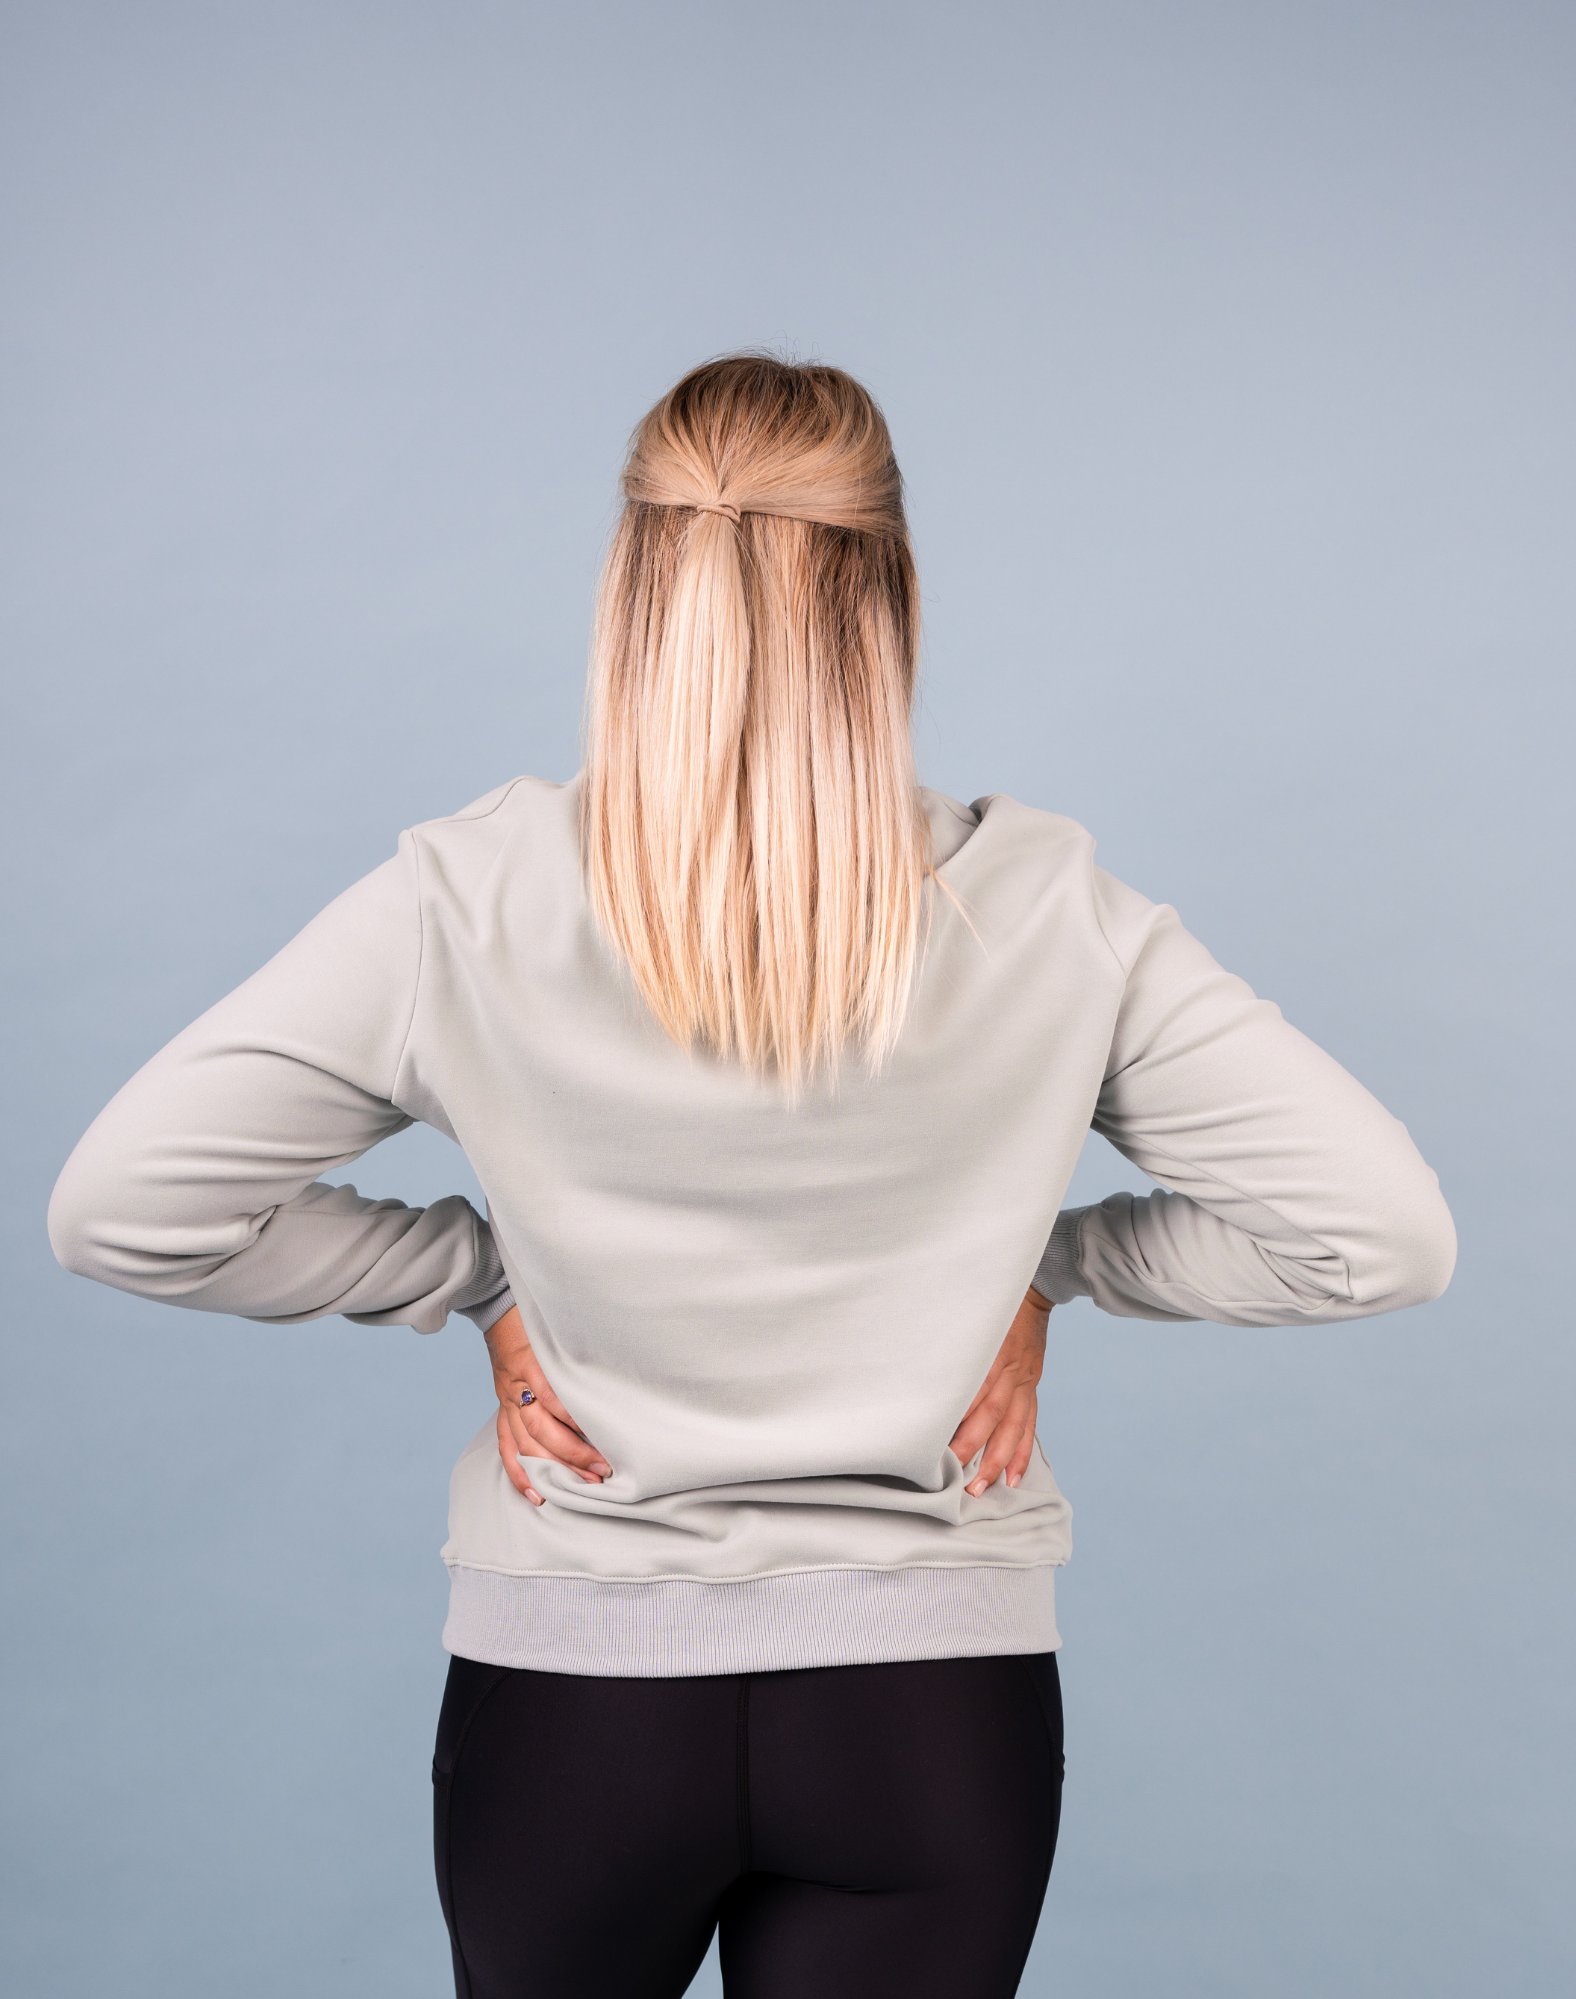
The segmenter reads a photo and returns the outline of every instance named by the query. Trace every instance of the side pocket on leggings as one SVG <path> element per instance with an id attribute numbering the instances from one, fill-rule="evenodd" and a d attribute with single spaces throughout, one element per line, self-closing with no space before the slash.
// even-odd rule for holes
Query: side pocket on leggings
<path id="1" fill-rule="evenodd" d="M 1053 1774 L 1059 1786 L 1064 1779 L 1064 1719 L 1057 1660 L 1054 1651 L 1040 1654 L 1018 1655 L 1032 1682 L 1043 1714 L 1050 1749 Z"/>
<path id="2" fill-rule="evenodd" d="M 453 1779 L 471 1723 L 485 1700 L 506 1677 L 509 1670 L 452 1656 L 440 1713 L 432 1770 L 434 1790 L 434 1857 L 440 1904 L 450 1937 L 456 1992 L 460 1999 L 468 1999 L 470 1984 L 461 1949 L 455 1914 L 449 1848 L 450 1799 Z"/>
<path id="3" fill-rule="evenodd" d="M 477 1710 L 486 1698 L 507 1675 L 508 1668 L 484 1664 L 455 1656 L 451 1658 L 439 1719 L 433 1764 L 434 1781 L 450 1778 L 456 1767 L 466 1734 Z"/>

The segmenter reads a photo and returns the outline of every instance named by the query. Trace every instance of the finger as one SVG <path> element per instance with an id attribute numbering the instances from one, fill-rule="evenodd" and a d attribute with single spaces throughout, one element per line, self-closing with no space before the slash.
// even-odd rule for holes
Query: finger
<path id="1" fill-rule="evenodd" d="M 1028 1411 L 1024 1429 L 1007 1467 L 1007 1483 L 1010 1488 L 1016 1488 L 1026 1473 L 1032 1455 L 1037 1425 L 1037 1399 Z"/>
<path id="2" fill-rule="evenodd" d="M 1000 1368 L 998 1363 L 974 1397 L 961 1420 L 955 1435 L 961 1435 L 966 1427 L 998 1392 Z"/>
<path id="3" fill-rule="evenodd" d="M 611 1468 L 598 1451 L 576 1430 L 566 1425 L 550 1414 L 538 1401 L 515 1412 L 526 1433 L 535 1440 L 535 1447 L 531 1454 L 550 1458 L 573 1469 L 588 1482 L 598 1483 L 611 1473 Z"/>
<path id="4" fill-rule="evenodd" d="M 507 1420 L 507 1411 L 500 1408 L 497 1428 L 500 1457 L 507 1476 L 517 1491 L 538 1505 L 544 1504 L 541 1497 L 535 1490 L 520 1461 L 512 1430 Z"/>
<path id="5" fill-rule="evenodd" d="M 557 1421 L 574 1432 L 577 1436 L 584 1437 L 584 1433 L 568 1411 L 544 1376 L 538 1388 L 533 1382 L 537 1403 Z M 539 1367 L 533 1371 L 540 1377 Z"/>
<path id="6" fill-rule="evenodd" d="M 520 1416 L 525 1429 L 536 1441 L 538 1455 L 549 1457 L 590 1478 L 599 1479 L 609 1473 L 611 1468 L 579 1431 L 559 1421 L 538 1402 L 520 1410 Z"/>
<path id="7" fill-rule="evenodd" d="M 510 1383 L 522 1381 L 532 1394 L 532 1406 L 540 1407 L 558 1423 L 584 1441 L 586 1437 L 546 1378 L 528 1341 L 522 1340 L 516 1353 L 511 1356 Z M 592 1457 L 600 1459 L 600 1454 L 591 1446 Z"/>
<path id="8" fill-rule="evenodd" d="M 961 1462 L 966 1463 L 984 1446 L 1010 1407 L 1013 1391 L 1006 1383 L 998 1383 L 987 1396 L 982 1395 L 961 1422 L 951 1441 L 950 1447 Z"/>
<path id="9" fill-rule="evenodd" d="M 1007 1361 L 1007 1357 L 1005 1347 L 994 1359 L 989 1370 L 970 1404 L 970 1410 L 977 1406 L 989 1396 L 997 1386 Z"/>
<path id="10" fill-rule="evenodd" d="M 977 1497 L 990 1487 L 1007 1467 L 1021 1438 L 1024 1418 L 1021 1408 L 1015 1403 L 1013 1410 L 996 1426 L 987 1443 L 978 1472 L 966 1489 Z"/>
<path id="11" fill-rule="evenodd" d="M 517 1457 L 541 1459 L 550 1458 L 550 1453 L 546 1451 L 523 1422 L 523 1411 L 506 1406 L 503 1413 L 511 1434 L 514 1451 Z M 539 1501 L 542 1495 L 536 1494 Z"/>
<path id="12" fill-rule="evenodd" d="M 589 1443 L 583 1431 L 551 1389 L 543 1383 L 539 1369 L 517 1366 L 507 1371 L 494 1370 L 495 1390 L 501 1404 L 509 1408 L 540 1408 L 577 1437 Z"/>
<path id="13" fill-rule="evenodd" d="M 553 1461 L 553 1454 L 536 1436 L 526 1422 L 526 1413 L 523 1409 L 505 1404 L 503 1413 L 512 1434 L 515 1450 L 521 1457 Z"/>
<path id="14" fill-rule="evenodd" d="M 977 1482 L 986 1490 L 1004 1473 L 1014 1454 L 1022 1435 L 1023 1419 L 1015 1410 L 996 1430 L 989 1441 L 981 1461 Z"/>

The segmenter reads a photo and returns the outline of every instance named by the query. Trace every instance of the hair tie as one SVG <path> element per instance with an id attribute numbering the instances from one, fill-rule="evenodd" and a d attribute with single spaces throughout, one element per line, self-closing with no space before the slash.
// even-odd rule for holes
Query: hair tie
<path id="1" fill-rule="evenodd" d="M 700 513 L 716 513 L 729 518 L 736 527 L 741 521 L 741 510 L 733 504 L 719 498 L 712 501 L 693 503 L 696 511 Z"/>

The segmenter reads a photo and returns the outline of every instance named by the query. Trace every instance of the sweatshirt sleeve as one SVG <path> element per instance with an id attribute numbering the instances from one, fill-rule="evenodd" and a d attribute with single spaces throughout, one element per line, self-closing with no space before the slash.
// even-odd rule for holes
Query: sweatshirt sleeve
<path id="1" fill-rule="evenodd" d="M 1219 967 L 1168 907 L 1153 905 L 1096 869 L 1095 892 L 1102 927 L 1128 976 L 1092 1127 L 1160 1186 L 1148 1196 L 1114 1193 L 1096 1206 L 1062 1212 L 1033 1283 L 1053 1303 L 1084 1295 L 1115 1316 L 1262 1326 L 1335 1321 L 1378 1314 L 1433 1299 L 1447 1286 L 1455 1260 L 1455 1232 L 1437 1181 L 1401 1124 L 1329 1056 L 1283 1020 L 1277 1008 Z"/>
<path id="2" fill-rule="evenodd" d="M 288 1323 L 339 1312 L 360 1322 L 437 1330 L 454 1309 L 487 1326 L 507 1309 L 510 1294 L 488 1224 L 461 1195 L 421 1208 L 360 1197 L 353 1187 L 324 1185 L 320 1178 L 414 1121 L 395 1105 L 396 1080 L 416 1002 L 422 943 L 415 843 L 407 833 L 395 857 L 341 895 L 269 963 L 165 1047 L 113 1099 L 78 1144 L 56 1184 L 48 1215 L 51 1244 L 66 1269 L 167 1304 Z"/>

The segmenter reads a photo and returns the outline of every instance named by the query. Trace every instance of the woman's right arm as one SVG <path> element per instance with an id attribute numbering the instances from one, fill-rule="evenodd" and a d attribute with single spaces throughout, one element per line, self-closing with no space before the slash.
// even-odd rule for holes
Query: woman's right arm
<path id="1" fill-rule="evenodd" d="M 1152 1195 L 1114 1194 L 1095 1206 L 1062 1212 L 1033 1282 L 1054 1303 L 1088 1295 L 1101 1309 L 1120 1316 L 1261 1326 L 1336 1321 L 1378 1314 L 1434 1299 L 1446 1288 L 1455 1262 L 1455 1231 L 1437 1182 L 1402 1124 L 1334 1061 L 1213 960 L 1175 916 L 1095 869 L 1096 901 L 1105 935 L 1126 971 L 1126 988 L 1092 1126 L 1160 1186 Z"/>
<path id="2" fill-rule="evenodd" d="M 49 1208 L 50 1241 L 65 1268 L 160 1302 L 283 1323 L 340 1312 L 361 1321 L 436 1330 L 455 1309 L 487 1323 L 508 1304 L 507 1286 L 487 1222 L 459 1195 L 422 1208 L 362 1196 L 321 1179 L 412 1122 L 412 1108 L 396 1105 L 400 1064 L 417 995 L 422 945 L 417 856 L 408 833 L 395 857 L 337 898 L 271 961 L 156 1054 L 102 1111 L 63 1168 Z"/>

